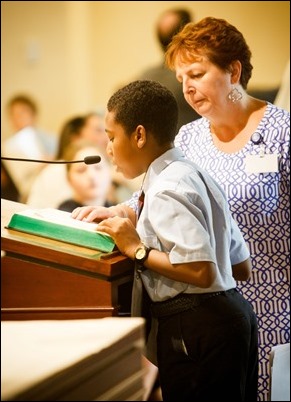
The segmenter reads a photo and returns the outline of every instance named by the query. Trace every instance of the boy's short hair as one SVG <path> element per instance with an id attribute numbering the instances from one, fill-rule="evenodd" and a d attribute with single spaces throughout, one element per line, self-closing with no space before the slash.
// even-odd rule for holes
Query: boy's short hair
<path id="1" fill-rule="evenodd" d="M 178 111 L 177 103 L 172 92 L 162 85 L 157 82 L 149 80 L 137 80 L 125 86 L 112 95 L 107 104 L 108 112 L 115 112 L 115 120 L 118 124 L 122 125 L 128 135 L 134 131 L 138 125 L 142 125 L 146 130 L 154 136 L 158 144 L 162 145 L 166 143 L 173 142 L 177 133 Z"/>

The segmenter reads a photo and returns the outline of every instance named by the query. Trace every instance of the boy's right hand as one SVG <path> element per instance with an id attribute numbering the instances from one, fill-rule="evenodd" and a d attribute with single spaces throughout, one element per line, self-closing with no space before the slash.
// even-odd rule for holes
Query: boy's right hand
<path id="1" fill-rule="evenodd" d="M 71 214 L 72 218 L 83 221 L 90 222 L 94 222 L 99 223 L 105 219 L 113 217 L 118 216 L 122 218 L 129 218 L 135 226 L 136 220 L 136 215 L 134 210 L 130 207 L 123 204 L 118 204 L 115 206 L 108 207 L 100 206 L 91 206 L 79 207 L 73 210 Z"/>
<path id="2" fill-rule="evenodd" d="M 86 206 L 84 207 L 79 207 L 73 210 L 71 214 L 72 218 L 83 221 L 90 222 L 96 222 L 98 223 L 105 219 L 118 215 L 117 211 L 114 211 L 114 207 L 92 206 Z"/>

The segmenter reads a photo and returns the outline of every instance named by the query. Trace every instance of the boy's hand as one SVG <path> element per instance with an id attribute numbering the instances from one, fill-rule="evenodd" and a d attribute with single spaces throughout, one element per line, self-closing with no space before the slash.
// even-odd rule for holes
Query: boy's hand
<path id="1" fill-rule="evenodd" d="M 123 204 L 118 204 L 115 206 L 108 207 L 98 206 L 93 206 L 79 207 L 72 211 L 72 218 L 83 221 L 90 222 L 95 222 L 99 223 L 105 219 L 112 217 L 117 216 L 124 218 L 129 218 L 135 226 L 136 220 L 136 215 L 134 210 L 130 207 Z"/>
<path id="2" fill-rule="evenodd" d="M 109 218 L 104 220 L 98 224 L 98 230 L 106 233 L 111 236 L 114 240 L 116 245 L 121 253 L 127 256 L 133 260 L 135 257 L 135 251 L 141 242 L 138 234 L 133 224 L 129 218 L 123 218 L 116 216 Z"/>
<path id="3" fill-rule="evenodd" d="M 73 210 L 71 216 L 75 219 L 83 221 L 92 222 L 97 222 L 97 223 L 107 218 L 112 217 L 116 215 L 112 207 L 109 208 L 101 206 L 86 206 L 84 207 L 79 207 Z"/>

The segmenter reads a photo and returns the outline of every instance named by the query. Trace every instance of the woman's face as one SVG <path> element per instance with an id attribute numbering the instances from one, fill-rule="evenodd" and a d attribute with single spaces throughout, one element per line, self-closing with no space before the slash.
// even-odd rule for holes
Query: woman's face
<path id="1" fill-rule="evenodd" d="M 182 85 L 183 93 L 186 100 L 195 111 L 202 116 L 210 118 L 221 112 L 221 110 L 225 105 L 229 106 L 228 95 L 232 88 L 231 85 L 231 73 L 223 71 L 205 57 L 199 57 L 201 56 L 195 58 L 196 62 L 188 63 L 177 61 L 175 66 L 176 76 L 178 80 Z"/>
<path id="2" fill-rule="evenodd" d="M 86 119 L 86 122 L 84 127 L 82 128 L 81 133 L 81 137 L 95 144 L 102 149 L 102 151 L 106 152 L 106 148 L 108 143 L 108 138 L 105 131 L 104 124 L 104 120 L 101 116 L 97 115 L 92 115 Z"/>
<path id="3" fill-rule="evenodd" d="M 82 204 L 103 205 L 105 201 L 111 182 L 111 170 L 106 158 L 101 158 L 101 162 L 97 164 L 87 165 L 84 163 L 71 164 L 68 173 L 68 180 L 73 190 L 75 200 L 79 201 Z M 74 158 L 76 160 L 82 160 L 87 156 L 96 155 L 97 151 L 94 147 L 87 147 L 77 152 Z"/>

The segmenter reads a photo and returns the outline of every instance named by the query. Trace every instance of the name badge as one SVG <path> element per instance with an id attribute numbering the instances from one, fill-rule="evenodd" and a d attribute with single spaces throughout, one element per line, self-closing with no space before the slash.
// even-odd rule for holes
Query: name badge
<path id="1" fill-rule="evenodd" d="M 247 155 L 245 159 L 245 168 L 246 172 L 251 173 L 259 173 L 278 172 L 278 154 L 265 154 L 263 155 Z"/>

